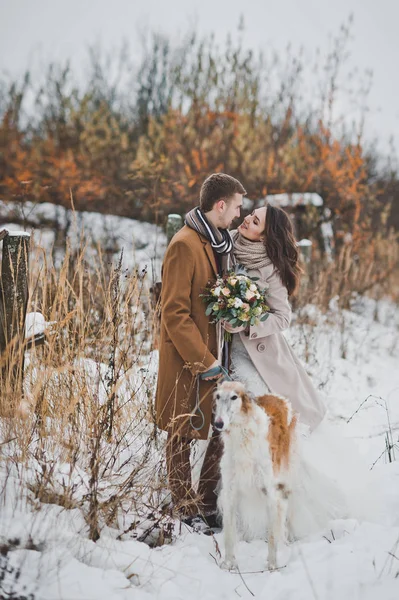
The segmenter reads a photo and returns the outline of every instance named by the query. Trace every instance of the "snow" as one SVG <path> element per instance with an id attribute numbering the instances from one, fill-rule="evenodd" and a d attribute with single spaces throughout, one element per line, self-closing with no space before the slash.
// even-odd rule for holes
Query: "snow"
<path id="1" fill-rule="evenodd" d="M 385 444 L 387 433 L 391 435 L 393 444 L 398 443 L 399 417 L 399 356 L 398 307 L 387 300 L 375 301 L 360 297 L 354 299 L 351 310 L 341 312 L 335 299 L 331 300 L 330 309 L 325 315 L 313 306 L 307 306 L 296 315 L 287 336 L 299 357 L 306 361 L 308 372 L 325 397 L 329 411 L 329 420 L 340 434 L 354 441 L 367 465 L 378 475 L 383 495 L 384 519 L 378 523 L 353 519 L 333 520 L 322 530 L 291 544 L 288 565 L 274 572 L 265 571 L 267 545 L 264 541 L 239 542 L 237 555 L 241 573 L 224 572 L 218 566 L 223 549 L 223 533 L 210 537 L 194 533 L 186 526 L 173 522 L 173 542 L 154 549 L 135 538 L 135 531 L 126 532 L 135 516 L 127 513 L 119 516 L 117 522 L 103 528 L 99 540 L 95 543 L 89 539 L 88 527 L 80 506 L 68 509 L 38 501 L 28 488 L 35 471 L 33 461 L 25 468 L 2 460 L 0 468 L 1 509 L 0 514 L 0 544 L 8 544 L 9 550 L 0 552 L 0 597 L 28 598 L 31 593 L 36 600 L 216 600 L 253 597 L 276 600 L 397 600 L 399 596 L 399 462 L 389 462 Z M 105 217 L 91 213 L 84 213 L 76 218 L 89 227 L 94 243 L 101 243 L 107 230 L 117 232 L 115 257 L 124 249 L 123 263 L 132 266 L 138 259 L 141 267 L 161 260 L 165 245 L 164 235 L 154 226 L 116 217 Z M 68 483 L 76 485 L 76 498 L 85 498 L 89 475 L 82 467 L 75 466 L 72 476 L 65 456 L 55 456 L 55 480 L 59 482 L 59 491 Z M 145 365 L 128 374 L 125 392 L 144 381 L 137 401 L 146 404 L 146 390 L 154 387 L 158 353 L 153 350 Z M 53 217 L 56 209 L 50 205 L 32 206 L 31 221 Z M 54 230 L 34 231 L 33 240 L 49 250 L 54 241 Z M 93 379 L 103 380 L 106 367 L 88 359 L 82 364 Z M 46 324 L 37 314 L 29 318 L 29 332 L 36 332 Z M 155 449 L 147 461 L 149 471 L 159 466 L 160 450 Z M 120 460 L 136 460 L 136 454 L 127 443 Z M 79 235 L 70 228 L 70 243 L 78 243 Z M 399 448 L 392 450 L 391 458 L 397 459 Z M 68 213 L 58 208 L 63 219 Z M 0 448 L 5 457 L 7 444 Z M 104 389 L 98 392 L 103 402 Z"/>
<path id="2" fill-rule="evenodd" d="M 266 195 L 262 201 L 267 202 L 273 205 L 285 207 L 286 206 L 294 206 L 311 204 L 315 206 L 319 207 L 323 205 L 323 200 L 319 194 L 315 193 L 294 193 L 290 194 L 284 193 L 276 194 Z M 258 201 L 258 205 L 261 202 L 261 201 Z"/>
<path id="3" fill-rule="evenodd" d="M 65 253 L 64 230 L 68 241 L 73 249 L 78 249 L 83 242 L 86 246 L 86 254 L 94 261 L 98 253 L 98 249 L 115 259 L 123 252 L 125 268 L 131 269 L 135 267 L 142 269 L 146 267 L 152 279 L 156 281 L 160 279 L 160 268 L 166 245 L 166 237 L 161 228 L 148 223 L 112 215 L 104 215 L 93 212 L 81 212 L 68 209 L 48 203 L 37 204 L 30 202 L 26 202 L 22 205 L 12 202 L 5 202 L 0 200 L 0 211 L 2 222 L 8 230 L 10 235 L 20 234 L 20 225 L 16 225 L 13 221 L 17 215 L 19 220 L 26 221 L 26 228 L 31 230 L 25 234 L 33 233 L 33 243 L 36 248 L 43 247 L 49 255 L 53 256 L 54 263 L 59 264 Z"/>
<path id="4" fill-rule="evenodd" d="M 31 312 L 27 314 L 25 320 L 25 336 L 26 338 L 44 333 L 48 329 L 56 322 L 46 322 L 44 316 L 39 312 Z"/>
<path id="5" fill-rule="evenodd" d="M 399 426 L 399 372 L 398 366 L 399 343 L 399 311 L 397 306 L 385 301 L 376 302 L 366 298 L 354 298 L 351 311 L 339 311 L 334 298 L 330 303 L 330 312 L 326 315 L 321 315 L 313 306 L 303 308 L 302 315 L 307 312 L 312 319 L 317 322 L 317 327 L 294 325 L 287 333 L 287 337 L 297 354 L 302 358 L 307 357 L 307 365 L 309 373 L 324 393 L 331 417 L 345 436 L 356 439 L 357 445 L 371 466 L 379 451 L 384 449 L 384 439 L 388 426 L 388 415 L 385 407 L 386 403 L 391 420 L 391 427 L 396 430 Z M 364 405 L 351 420 L 347 422 L 364 401 Z"/>
<path id="6" fill-rule="evenodd" d="M 24 231 L 12 230 L 7 230 L 7 233 L 9 237 L 30 237 L 30 234 Z"/>
<path id="7" fill-rule="evenodd" d="M 253 200 L 246 197 L 243 198 L 243 206 L 245 210 L 251 210 L 263 206 L 267 203 L 276 206 L 285 207 L 290 206 L 292 207 L 310 204 L 317 207 L 323 206 L 323 199 L 318 193 L 307 192 L 309 193 L 293 193 L 269 194 L 262 198 Z"/>

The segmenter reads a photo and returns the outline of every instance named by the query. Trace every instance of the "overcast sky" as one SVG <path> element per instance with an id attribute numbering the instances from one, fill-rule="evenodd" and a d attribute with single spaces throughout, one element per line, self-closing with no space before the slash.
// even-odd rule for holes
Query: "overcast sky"
<path id="1" fill-rule="evenodd" d="M 369 100 L 371 110 L 367 134 L 369 138 L 378 134 L 386 143 L 390 135 L 394 136 L 397 150 L 399 146 L 399 0 L 137 0 L 0 0 L 0 71 L 18 74 L 28 67 L 33 67 L 56 58 L 62 59 L 71 58 L 76 65 L 85 58 L 87 45 L 100 41 L 105 48 L 116 46 L 124 39 L 129 40 L 134 51 L 139 49 L 137 31 L 144 28 L 163 31 L 178 36 L 194 25 L 203 33 L 214 32 L 222 42 L 228 33 L 236 30 L 241 14 L 245 22 L 245 44 L 256 48 L 274 48 L 283 51 L 290 40 L 294 48 L 305 47 L 310 56 L 319 47 L 322 53 L 328 52 L 329 36 L 337 34 L 340 25 L 348 19 L 350 13 L 354 13 L 353 40 L 351 47 L 351 65 L 363 70 L 371 68 L 374 74 L 374 81 Z"/>

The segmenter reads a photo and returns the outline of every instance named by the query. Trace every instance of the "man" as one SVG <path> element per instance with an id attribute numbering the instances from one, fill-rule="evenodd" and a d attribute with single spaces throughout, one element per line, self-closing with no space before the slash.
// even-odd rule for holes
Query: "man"
<path id="1" fill-rule="evenodd" d="M 220 374 L 222 340 L 215 326 L 205 314 L 205 306 L 200 295 L 210 280 L 215 280 L 217 274 L 228 270 L 232 263 L 232 242 L 228 229 L 234 218 L 239 217 L 243 196 L 247 193 L 240 182 L 227 174 L 212 174 L 203 184 L 200 193 L 200 206 L 187 213 L 185 225 L 171 240 L 165 255 L 162 271 L 162 300 L 156 413 L 158 426 L 168 432 L 166 455 L 169 481 L 174 507 L 186 523 L 191 523 L 201 515 L 209 525 L 215 524 L 216 502 L 215 488 L 219 477 L 218 468 L 220 453 L 218 437 L 214 435 L 210 440 L 201 472 L 198 494 L 194 493 L 191 482 L 190 453 L 190 443 L 192 439 L 207 439 L 211 420 L 213 387 Z"/>

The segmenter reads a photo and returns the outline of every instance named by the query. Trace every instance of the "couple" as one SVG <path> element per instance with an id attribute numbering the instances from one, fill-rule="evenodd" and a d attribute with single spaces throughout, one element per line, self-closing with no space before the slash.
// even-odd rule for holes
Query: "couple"
<path id="1" fill-rule="evenodd" d="M 165 254 L 162 272 L 162 301 L 158 380 L 156 402 L 157 425 L 168 433 L 166 456 L 169 484 L 175 510 L 188 525 L 202 519 L 211 527 L 216 524 L 216 489 L 219 478 L 219 462 L 222 450 L 218 433 L 214 431 L 209 441 L 201 471 L 198 491 L 194 491 L 191 483 L 190 444 L 193 439 L 207 439 L 210 430 L 212 410 L 212 394 L 226 356 L 221 328 L 210 322 L 200 295 L 210 280 L 214 280 L 217 274 L 228 271 L 237 263 L 245 266 L 251 276 L 258 276 L 260 286 L 268 288 L 268 303 L 273 311 L 266 320 L 257 325 L 236 329 L 225 323 L 224 328 L 234 334 L 230 350 L 230 369 L 232 378 L 243 382 L 248 391 L 256 395 L 271 393 L 287 397 L 302 423 L 310 430 L 317 429 L 327 411 L 310 379 L 281 332 L 289 327 L 291 318 L 290 296 L 295 293 L 301 273 L 297 248 L 290 219 L 282 209 L 268 205 L 257 209 L 244 219 L 236 231 L 227 231 L 233 220 L 239 217 L 245 190 L 240 182 L 227 174 L 219 173 L 210 176 L 201 187 L 199 206 L 187 214 L 184 227 L 174 236 Z M 335 493 L 328 481 L 313 476 L 312 465 L 306 464 L 297 485 L 308 486 L 306 497 L 327 494 L 332 516 L 342 516 L 344 500 Z M 303 522 L 313 514 L 302 514 L 297 529 L 298 536 L 312 528 Z M 308 450 L 308 455 L 320 454 L 317 447 Z M 318 436 L 320 447 L 324 444 L 322 437 Z M 301 510 L 307 510 L 305 499 Z"/>

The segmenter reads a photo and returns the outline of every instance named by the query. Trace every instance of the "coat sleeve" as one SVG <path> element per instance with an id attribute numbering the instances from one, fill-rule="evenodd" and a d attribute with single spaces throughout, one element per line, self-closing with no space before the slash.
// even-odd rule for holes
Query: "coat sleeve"
<path id="1" fill-rule="evenodd" d="M 195 264 L 195 260 L 191 248 L 180 239 L 171 244 L 168 248 L 163 265 L 162 274 L 162 321 L 168 335 L 174 347 L 193 374 L 206 371 L 216 360 L 206 345 L 196 324 L 191 317 L 191 290 Z"/>
<path id="2" fill-rule="evenodd" d="M 272 275 L 268 278 L 267 283 L 269 287 L 268 291 L 269 293 L 267 300 L 269 305 L 273 310 L 265 321 L 261 321 L 258 325 L 250 326 L 249 331 L 249 335 L 250 339 L 265 337 L 282 331 L 286 329 L 290 326 L 292 312 L 290 304 L 288 300 L 288 292 L 277 271 L 274 269 Z"/>

